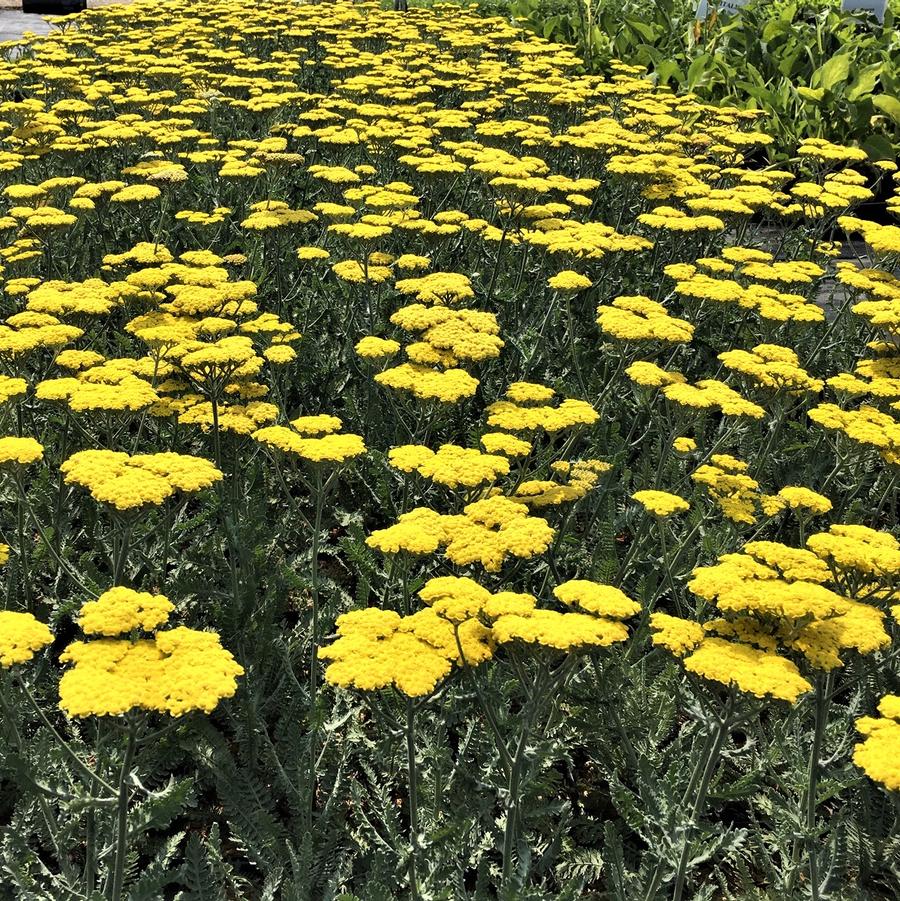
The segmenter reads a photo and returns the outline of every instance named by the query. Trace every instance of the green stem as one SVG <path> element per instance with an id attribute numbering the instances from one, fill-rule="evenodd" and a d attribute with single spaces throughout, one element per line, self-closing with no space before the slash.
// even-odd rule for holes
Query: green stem
<path id="1" fill-rule="evenodd" d="M 511 888 L 510 884 L 514 859 L 514 850 L 518 833 L 521 782 L 526 760 L 526 751 L 536 713 L 545 696 L 541 689 L 546 668 L 542 661 L 540 670 L 532 687 L 528 703 L 529 708 L 523 722 L 509 776 L 507 806 L 503 848 L 501 885 L 505 888 Z"/>
<path id="2" fill-rule="evenodd" d="M 566 296 L 565 301 L 569 347 L 573 365 L 581 392 L 582 398 L 587 399 L 587 390 L 582 372 L 578 355 L 575 333 L 575 323 L 572 311 L 571 296 Z"/>
<path id="3" fill-rule="evenodd" d="M 700 783 L 689 822 L 685 830 L 684 841 L 676 873 L 673 901 L 680 901 L 683 893 L 689 859 L 691 831 L 696 827 L 704 809 L 710 784 L 718 763 L 720 753 L 729 729 L 730 717 L 734 702 L 734 695 L 732 691 L 725 716 L 717 722 L 713 740 L 705 762 Z"/>
<path id="4" fill-rule="evenodd" d="M 459 636 L 459 623 L 454 623 L 454 634 L 463 669 L 470 680 L 480 705 L 490 726 L 507 778 L 509 778 L 513 764 L 506 742 L 497 722 L 492 709 L 485 699 L 473 669 L 466 659 Z"/>
<path id="5" fill-rule="evenodd" d="M 17 530 L 19 577 L 24 593 L 27 611 L 34 613 L 30 573 L 30 565 L 28 549 L 26 542 L 25 523 L 25 494 L 22 467 L 17 465 L 15 477 L 18 491 L 17 516 Z"/>
<path id="6" fill-rule="evenodd" d="M 128 802 L 129 798 L 128 779 L 132 766 L 136 744 L 137 724 L 132 720 L 128 727 L 127 743 L 118 782 L 118 799 L 116 823 L 116 832 L 114 840 L 114 860 L 110 883 L 109 901 L 121 901 L 127 852 Z"/>
<path id="7" fill-rule="evenodd" d="M 113 551 L 114 555 L 113 564 L 113 586 L 119 585 L 124 573 L 125 565 L 130 545 L 132 526 L 131 521 L 123 525 L 119 535 L 113 540 Z"/>
<path id="8" fill-rule="evenodd" d="M 830 703 L 830 690 L 831 676 L 818 675 L 815 680 L 815 716 L 813 740 L 809 754 L 807 783 L 804 801 L 806 841 L 808 850 L 810 887 L 812 901 L 819 901 L 818 847 L 814 833 L 816 825 L 816 816 L 818 789 L 818 782 L 820 774 L 820 760 Z"/>
<path id="9" fill-rule="evenodd" d="M 315 719 L 318 682 L 318 663 L 320 596 L 319 589 L 319 565 L 318 561 L 323 514 L 326 490 L 322 483 L 321 469 L 317 466 L 315 470 L 314 492 L 315 496 L 315 512 L 312 537 L 310 567 L 311 596 L 312 606 L 310 636 L 309 679 L 310 755 L 308 765 L 309 806 L 310 824 L 315 805 L 316 781 L 316 758 Z"/>
<path id="10" fill-rule="evenodd" d="M 675 874 L 675 885 L 672 897 L 674 901 L 680 901 L 684 888 L 690 852 L 690 836 L 703 812 L 710 783 L 715 771 L 722 747 L 732 722 L 731 718 L 735 701 L 734 690 L 731 691 L 724 716 L 716 720 L 715 726 L 707 733 L 702 753 L 698 759 L 681 802 L 681 807 L 687 805 L 696 790 L 689 820 L 685 825 L 683 843 Z M 661 856 L 655 868 L 649 885 L 643 901 L 653 901 L 663 880 L 667 860 Z"/>
<path id="11" fill-rule="evenodd" d="M 116 789 L 96 774 L 75 752 L 49 720 L 26 685 L 20 679 L 19 684 L 27 698 L 43 723 L 51 732 L 63 750 L 76 767 L 89 781 L 93 780 L 97 782 L 114 796 L 116 793 Z"/>
<path id="12" fill-rule="evenodd" d="M 677 611 L 679 616 L 683 616 L 682 607 L 677 592 L 672 571 L 668 557 L 668 552 L 666 536 L 667 527 L 664 518 L 658 518 L 657 522 L 660 534 L 660 542 L 664 573 L 666 581 L 672 594 L 672 601 Z"/>
<path id="13" fill-rule="evenodd" d="M 410 855 L 409 864 L 410 898 L 414 901 L 419 901 L 420 896 L 419 892 L 416 863 L 419 840 L 418 809 L 418 793 L 415 740 L 415 710 L 411 698 L 406 698 L 406 737 L 408 780 L 409 824 Z"/>

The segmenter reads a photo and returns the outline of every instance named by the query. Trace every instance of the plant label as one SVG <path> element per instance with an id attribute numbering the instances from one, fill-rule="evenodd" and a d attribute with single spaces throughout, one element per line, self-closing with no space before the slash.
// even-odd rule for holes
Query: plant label
<path id="1" fill-rule="evenodd" d="M 713 0 L 712 7 L 722 13 L 730 15 L 735 15 L 739 13 L 742 7 L 746 6 L 750 0 Z M 710 9 L 710 4 L 709 0 L 699 0 L 696 16 L 696 20 L 703 21 L 708 17 Z"/>
<path id="2" fill-rule="evenodd" d="M 883 23 L 887 4 L 887 0 L 842 0 L 841 9 L 844 11 L 851 11 L 862 10 L 871 12 L 880 23 Z"/>

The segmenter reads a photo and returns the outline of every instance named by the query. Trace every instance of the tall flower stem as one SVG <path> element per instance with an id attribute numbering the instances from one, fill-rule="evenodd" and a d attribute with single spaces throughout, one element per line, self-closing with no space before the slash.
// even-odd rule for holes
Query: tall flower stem
<path id="1" fill-rule="evenodd" d="M 128 826 L 128 802 L 129 798 L 128 779 L 132 766 L 137 740 L 137 723 L 131 719 L 128 726 L 127 742 L 118 781 L 118 800 L 116 816 L 116 831 L 113 845 L 114 849 L 114 857 L 109 886 L 109 901 L 121 901 L 127 852 Z"/>
<path id="2" fill-rule="evenodd" d="M 319 571 L 319 553 L 325 501 L 335 475 L 335 470 L 323 481 L 321 468 L 317 465 L 314 470 L 313 489 L 315 509 L 312 532 L 310 566 L 311 615 L 308 683 L 310 720 L 310 751 L 308 775 L 310 822 L 315 804 L 316 770 L 315 712 L 318 688 L 318 663 L 320 600 Z"/>
<path id="3" fill-rule="evenodd" d="M 410 896 L 413 901 L 419 901 L 420 896 L 418 884 L 417 869 L 417 859 L 419 839 L 418 808 L 418 787 L 415 740 L 415 709 L 412 699 L 406 698 L 406 724 L 405 722 L 408 778 L 409 826 L 410 854 L 409 863 Z"/>
<path id="4" fill-rule="evenodd" d="M 71 868 L 64 850 L 60 845 L 59 838 L 59 825 L 43 794 L 39 790 L 36 794 L 37 801 L 61 869 L 67 878 L 71 878 Z M 15 715 L 6 698 L 7 682 L 4 672 L 0 670 L 0 707 L 3 711 L 4 719 L 12 735 L 16 750 L 21 760 L 26 761 L 26 749 L 17 725 Z M 88 813 L 93 813 L 91 808 Z"/>
<path id="5" fill-rule="evenodd" d="M 815 714 L 813 738 L 809 756 L 807 782 L 804 799 L 806 843 L 807 843 L 810 887 L 812 901 L 819 901 L 819 891 L 818 849 L 816 839 L 813 834 L 816 826 L 816 815 L 821 754 L 830 704 L 831 684 L 832 680 L 830 674 L 826 676 L 818 675 L 815 680 Z"/>
<path id="6" fill-rule="evenodd" d="M 565 305 L 567 324 L 567 332 L 569 344 L 569 350 L 572 360 L 571 360 L 583 398 L 587 398 L 587 390 L 579 359 L 575 330 L 575 321 L 572 309 L 572 298 L 568 294 L 565 298 Z"/>
<path id="7" fill-rule="evenodd" d="M 310 705 L 314 708 L 317 689 L 317 653 L 319 638 L 319 618 L 320 606 L 319 583 L 319 564 L 318 560 L 324 504 L 324 495 L 321 472 L 317 466 L 315 473 L 314 481 L 315 489 L 315 509 L 312 534 L 310 566 L 310 576 L 312 609 L 310 651 L 309 684 Z"/>
<path id="8" fill-rule="evenodd" d="M 132 528 L 132 524 L 129 520 L 120 525 L 116 522 L 116 528 L 118 533 L 113 539 L 113 585 L 118 586 L 123 578 L 127 557 L 130 546 Z"/>
<path id="9" fill-rule="evenodd" d="M 459 624 L 454 624 L 454 632 L 456 643 L 462 666 L 472 685 L 479 703 L 484 713 L 495 741 L 503 768 L 507 776 L 511 773 L 513 762 L 501 730 L 491 707 L 484 696 L 475 673 L 473 669 L 466 659 L 459 635 Z"/>
<path id="10" fill-rule="evenodd" d="M 525 755 L 531 730 L 532 712 L 530 710 L 523 724 L 512 763 L 508 784 L 508 793 L 502 864 L 502 885 L 508 886 L 512 873 L 515 841 L 518 831 L 519 799 L 523 769 L 525 762 Z"/>
<path id="11" fill-rule="evenodd" d="M 702 772 L 701 779 L 688 825 L 685 831 L 682 849 L 675 877 L 675 885 L 673 893 L 673 901 L 680 901 L 683 894 L 690 852 L 690 832 L 695 828 L 704 809 L 710 784 L 716 769 L 723 744 L 728 733 L 729 722 L 726 716 L 717 723 L 716 730 Z"/>
<path id="12" fill-rule="evenodd" d="M 575 658 L 567 657 L 552 674 L 546 662 L 542 660 L 536 675 L 527 694 L 525 712 L 507 783 L 506 824 L 503 833 L 503 870 L 501 884 L 507 890 L 514 888 L 511 884 L 515 850 L 519 834 L 519 816 L 522 800 L 522 785 L 528 760 L 528 748 L 535 722 L 541 709 L 548 700 L 554 700 L 559 688 L 572 673 L 571 661 Z"/>
<path id="13" fill-rule="evenodd" d="M 736 723 L 732 718 L 735 702 L 735 692 L 731 690 L 724 715 L 716 719 L 706 736 L 702 753 L 698 759 L 682 801 L 682 806 L 688 805 L 693 794 L 693 802 L 689 819 L 685 825 L 682 846 L 674 876 L 674 885 L 672 901 L 681 901 L 684 890 L 690 854 L 690 842 L 691 834 L 703 813 L 710 785 L 718 764 L 723 746 L 730 729 Z M 653 901 L 662 882 L 667 861 L 663 857 L 658 861 L 643 901 Z"/>
<path id="14" fill-rule="evenodd" d="M 657 520 L 660 536 L 660 547 L 665 578 L 672 596 L 672 601 L 679 615 L 683 615 L 682 610 L 682 606 L 679 599 L 672 569 L 667 543 L 667 523 L 663 517 L 658 517 Z"/>
<path id="15" fill-rule="evenodd" d="M 25 683 L 19 680 L 19 684 L 25 696 L 45 726 L 51 733 L 66 755 L 89 782 L 97 783 L 114 795 L 118 790 L 105 781 L 84 762 L 48 719 L 43 709 L 38 703 Z"/>
<path id="16" fill-rule="evenodd" d="M 28 612 L 34 612 L 30 573 L 30 557 L 26 539 L 25 519 L 26 515 L 26 497 L 22 467 L 18 465 L 15 476 L 18 496 L 17 511 L 17 529 L 19 576 L 23 589 Z"/>

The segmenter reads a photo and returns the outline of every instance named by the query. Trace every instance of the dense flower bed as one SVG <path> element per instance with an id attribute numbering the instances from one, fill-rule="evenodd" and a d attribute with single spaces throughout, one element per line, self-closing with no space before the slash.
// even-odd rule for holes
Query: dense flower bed
<path id="1" fill-rule="evenodd" d="M 765 118 L 657 89 L 639 68 L 620 63 L 610 79 L 577 75 L 573 53 L 456 6 L 391 13 L 369 4 L 138 2 L 71 17 L 0 62 L 2 284 L 0 450 L 5 608 L 0 614 L 0 810 L 10 823 L 0 843 L 0 871 L 12 897 L 350 898 L 799 897 L 894 892 L 900 713 L 895 656 L 900 566 L 896 491 L 900 450 L 900 228 L 859 217 L 874 190 L 895 190 L 897 165 L 817 138 L 804 139 L 792 164 L 770 165 Z"/>

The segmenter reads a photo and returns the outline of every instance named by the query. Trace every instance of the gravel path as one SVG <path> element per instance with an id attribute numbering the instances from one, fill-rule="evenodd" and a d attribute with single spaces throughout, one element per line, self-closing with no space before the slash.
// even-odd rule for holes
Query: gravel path
<path id="1" fill-rule="evenodd" d="M 47 34 L 50 30 L 50 26 L 41 15 L 24 13 L 20 9 L 0 9 L 0 42 L 12 41 L 20 38 L 24 33 L 29 32 L 36 34 Z"/>
<path id="2" fill-rule="evenodd" d="M 50 30 L 50 26 L 45 20 L 44 15 L 23 13 L 21 7 L 21 0 L 0 0 L 0 42 L 18 40 L 24 33 L 29 32 L 39 35 L 47 34 Z M 93 7 L 110 5 L 110 0 L 88 0 L 88 7 Z"/>

